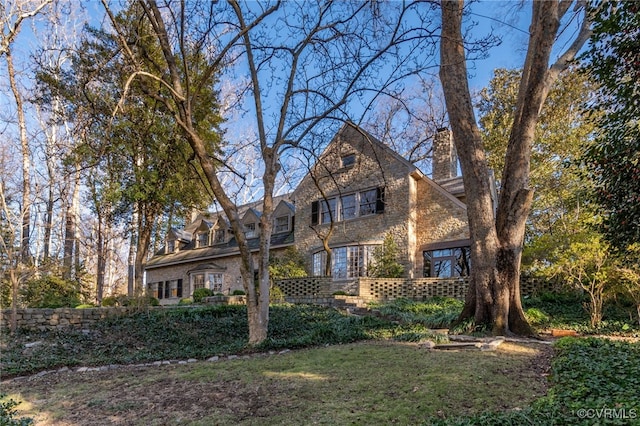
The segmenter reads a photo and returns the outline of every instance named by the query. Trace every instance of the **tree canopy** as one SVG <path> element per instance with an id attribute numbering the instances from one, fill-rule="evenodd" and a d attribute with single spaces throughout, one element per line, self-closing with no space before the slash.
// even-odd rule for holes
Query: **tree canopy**
<path id="1" fill-rule="evenodd" d="M 593 35 L 588 51 L 583 57 L 586 71 L 594 76 L 600 85 L 589 107 L 602 116 L 597 116 L 597 129 L 594 140 L 583 157 L 590 177 L 596 186 L 596 195 L 604 213 L 603 224 L 606 237 L 620 249 L 640 240 L 640 92 L 638 84 L 640 77 L 640 3 L 628 1 L 612 1 L 595 4 L 590 11 L 594 22 Z"/>

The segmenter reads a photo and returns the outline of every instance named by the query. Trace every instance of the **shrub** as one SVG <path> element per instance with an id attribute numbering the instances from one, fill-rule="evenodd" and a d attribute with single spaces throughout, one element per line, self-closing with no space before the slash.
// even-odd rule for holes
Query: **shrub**
<path id="1" fill-rule="evenodd" d="M 75 309 L 84 309 L 93 308 L 96 306 L 92 304 L 81 304 L 77 306 L 76 305 Z"/>
<path id="2" fill-rule="evenodd" d="M 369 269 L 369 275 L 376 278 L 401 278 L 404 274 L 404 266 L 400 264 L 397 260 L 399 256 L 399 249 L 392 235 L 389 232 L 385 237 L 382 245 L 375 248 L 373 252 L 373 263 Z"/>
<path id="3" fill-rule="evenodd" d="M 233 291 L 232 294 L 232 295 L 236 296 L 243 295 L 247 294 L 242 290 L 237 289 Z"/>
<path id="4" fill-rule="evenodd" d="M 25 286 L 21 291 L 22 300 L 29 308 L 49 308 L 72 307 L 76 306 L 80 304 L 82 295 L 79 283 L 62 279 L 51 275 L 46 275 L 37 279 L 28 281 Z"/>
<path id="5" fill-rule="evenodd" d="M 294 247 L 288 247 L 281 256 L 270 257 L 269 262 L 269 274 L 271 279 L 274 280 L 292 278 L 302 278 L 308 275 L 305 268 L 304 256 Z"/>
<path id="6" fill-rule="evenodd" d="M 16 410 L 15 408 L 19 403 L 11 399 L 6 400 L 6 394 L 0 394 L 0 425 L 5 426 L 25 426 L 34 424 L 33 419 L 29 418 L 23 418 L 15 419 Z"/>
<path id="7" fill-rule="evenodd" d="M 280 304 L 285 302 L 285 295 L 283 291 L 277 286 L 272 286 L 270 290 L 270 304 Z"/>
<path id="8" fill-rule="evenodd" d="M 202 302 L 205 297 L 209 297 L 213 295 L 213 291 L 207 288 L 199 288 L 195 290 L 194 291 L 192 295 L 193 301 L 195 303 L 202 303 Z"/>
<path id="9" fill-rule="evenodd" d="M 101 304 L 104 307 L 113 307 L 118 305 L 118 300 L 116 296 L 110 296 L 103 298 Z"/>
<path id="10" fill-rule="evenodd" d="M 159 306 L 160 304 L 158 299 L 150 295 L 136 296 L 131 297 L 126 295 L 121 295 L 116 298 L 116 305 L 121 306 L 128 306 L 133 307 L 142 308 L 150 306 Z"/>
<path id="11" fill-rule="evenodd" d="M 193 299 L 189 298 L 183 298 L 179 300 L 179 305 L 189 305 L 193 303 Z"/>

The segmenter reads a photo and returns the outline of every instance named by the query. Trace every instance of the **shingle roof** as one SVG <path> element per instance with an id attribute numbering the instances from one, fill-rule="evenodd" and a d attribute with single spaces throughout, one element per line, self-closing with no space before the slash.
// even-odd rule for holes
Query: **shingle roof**
<path id="1" fill-rule="evenodd" d="M 205 260 L 237 255 L 239 254 L 238 245 L 235 236 L 225 243 L 201 248 L 195 248 L 195 241 L 191 242 L 177 252 L 166 254 L 164 249 L 160 250 L 150 259 L 145 264 L 145 269 L 151 269 L 159 267 L 189 262 L 196 260 Z M 285 233 L 273 234 L 271 237 L 271 247 L 283 247 L 292 245 L 294 240 L 293 231 Z M 259 238 L 253 238 L 248 240 L 248 244 L 251 251 L 257 251 L 259 248 Z"/>

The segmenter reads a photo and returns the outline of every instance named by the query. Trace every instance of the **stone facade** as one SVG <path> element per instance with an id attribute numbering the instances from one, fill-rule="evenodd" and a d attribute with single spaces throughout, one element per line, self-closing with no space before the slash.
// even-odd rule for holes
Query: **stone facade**
<path id="1" fill-rule="evenodd" d="M 427 177 L 412 164 L 375 138 L 349 122 L 342 127 L 292 194 L 282 197 L 274 213 L 274 230 L 279 226 L 291 232 L 272 236 L 272 249 L 276 252 L 293 245 L 304 258 L 309 276 L 323 276 L 329 266 L 331 291 L 353 292 L 355 279 L 366 275 L 376 246 L 380 246 L 387 235 L 391 235 L 399 249 L 399 261 L 404 267 L 405 277 L 411 279 L 424 277 L 423 251 L 467 246 L 469 237 L 465 205 L 461 200 L 463 194 L 460 177 L 447 182 L 455 191 L 448 190 Z M 182 297 L 189 297 L 194 287 L 194 271 L 204 270 L 222 279 L 216 289 L 225 295 L 243 287 L 239 271 L 240 260 L 237 248 L 212 243 L 213 247 L 201 244 L 200 240 L 210 230 L 209 241 L 218 241 L 219 234 L 229 223 L 221 216 L 201 215 L 183 230 L 175 230 L 170 234 L 176 240 L 166 245 L 177 251 L 157 253 L 146 265 L 146 279 L 151 291 L 157 291 L 155 284 L 171 283 L 167 298 L 160 303 L 176 303 L 179 299 L 174 290 L 177 280 L 181 280 Z M 250 224 L 259 219 L 258 202 L 242 208 L 241 218 L 248 233 L 258 229 Z M 446 169 L 455 176 L 455 158 L 433 158 L 446 165 L 434 165 L 434 169 Z M 443 157 L 455 155 L 451 138 L 443 138 L 444 131 L 436 139 L 446 140 L 448 146 L 436 151 Z M 318 293 L 310 287 L 310 295 Z M 325 245 L 331 249 L 328 254 Z"/>
<path id="2" fill-rule="evenodd" d="M 329 243 L 331 247 L 355 245 L 380 245 L 386 234 L 391 232 L 398 246 L 401 256 L 399 260 L 407 270 L 413 269 L 410 255 L 413 251 L 409 237 L 414 226 L 409 220 L 412 208 L 412 198 L 415 183 L 409 175 L 417 169 L 371 136 L 352 126 L 345 126 L 321 156 L 312 171 L 302 180 L 292 195 L 296 210 L 295 246 L 306 256 L 308 270 L 312 271 L 312 254 L 323 250 L 323 239 L 329 235 Z M 384 212 L 354 217 L 346 220 L 337 219 L 332 222 L 312 224 L 313 204 L 325 202 L 322 194 L 328 199 L 335 199 L 364 190 L 372 190 L 384 188 Z M 343 157 L 354 154 L 354 163 L 346 167 L 342 166 Z"/>

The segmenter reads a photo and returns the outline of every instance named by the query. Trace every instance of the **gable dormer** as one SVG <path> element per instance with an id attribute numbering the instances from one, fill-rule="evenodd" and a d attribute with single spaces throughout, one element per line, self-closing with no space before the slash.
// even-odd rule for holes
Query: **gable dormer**
<path id="1" fill-rule="evenodd" d="M 195 244 L 195 248 L 201 248 L 209 246 L 212 240 L 211 235 L 212 233 L 213 223 L 209 221 L 203 219 L 194 232 Z"/>
<path id="2" fill-rule="evenodd" d="M 229 224 L 225 218 L 221 216 L 218 216 L 211 229 L 212 239 L 212 245 L 216 245 L 223 244 L 227 242 L 230 235 L 229 228 Z"/>
<path id="3" fill-rule="evenodd" d="M 273 229 L 272 234 L 276 234 L 285 233 L 293 231 L 295 207 L 290 203 L 284 200 L 283 200 L 275 207 L 273 214 Z"/>
<path id="4" fill-rule="evenodd" d="M 245 235 L 247 239 L 256 238 L 259 236 L 259 224 L 261 213 L 253 208 L 249 208 L 245 213 L 241 221 L 244 228 Z"/>
<path id="5" fill-rule="evenodd" d="M 171 228 L 167 236 L 166 242 L 165 253 L 169 254 L 177 252 L 185 245 L 191 242 L 191 236 L 187 231 Z"/>

